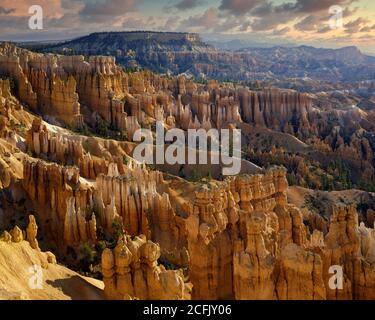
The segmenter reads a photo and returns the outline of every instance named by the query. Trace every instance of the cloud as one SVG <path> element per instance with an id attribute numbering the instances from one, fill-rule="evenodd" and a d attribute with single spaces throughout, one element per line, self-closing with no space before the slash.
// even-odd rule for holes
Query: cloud
<path id="1" fill-rule="evenodd" d="M 135 12 L 141 0 L 105 0 L 104 2 L 100 1 L 89 2 L 85 2 L 85 5 L 79 13 L 80 16 L 87 20 L 94 20 L 98 21 L 104 19 L 108 19 L 111 17 L 118 17 L 130 12 Z"/>
<path id="2" fill-rule="evenodd" d="M 179 28 L 182 29 L 190 28 L 192 27 L 196 28 L 203 27 L 207 29 L 212 29 L 219 25 L 220 25 L 220 18 L 218 9 L 213 7 L 209 7 L 203 14 L 199 15 L 190 16 L 190 17 L 182 21 Z"/>
<path id="3" fill-rule="evenodd" d="M 174 7 L 180 10 L 183 10 L 192 9 L 200 5 L 201 0 L 181 0 L 181 1 L 177 3 Z"/>
<path id="4" fill-rule="evenodd" d="M 280 30 L 284 29 L 287 24 L 294 24 L 295 31 L 324 33 L 329 32 L 328 25 L 330 17 L 329 8 L 334 5 L 343 7 L 343 16 L 347 17 L 355 13 L 356 8 L 351 9 L 347 6 L 358 0 L 298 0 L 294 1 L 290 0 L 281 4 L 273 0 L 222 0 L 218 8 L 221 12 L 217 17 L 217 26 L 210 29 L 218 32 L 219 30 L 245 32 L 255 31 L 253 32 L 273 31 L 278 34 Z M 190 25 L 204 25 L 200 20 L 202 17 L 190 17 Z M 185 20 L 185 27 L 189 24 Z"/>
<path id="5" fill-rule="evenodd" d="M 244 21 L 240 27 L 239 31 L 244 32 L 250 31 L 249 30 L 251 26 L 252 21 L 251 20 L 247 20 L 245 21 Z"/>
<path id="6" fill-rule="evenodd" d="M 0 18 L 0 29 L 2 30 L 2 34 L 6 34 L 6 31 L 13 33 L 18 31 L 23 30 L 25 31 L 29 29 L 28 26 L 28 18 L 19 16 L 20 17 L 14 17 L 7 15 Z"/>
<path id="7" fill-rule="evenodd" d="M 363 31 L 363 33 L 368 32 L 369 32 L 373 29 L 369 26 L 364 26 L 366 27 L 363 27 L 358 31 L 362 33 Z"/>
<path id="8" fill-rule="evenodd" d="M 332 15 L 328 12 L 325 14 L 321 13 L 317 14 L 310 14 L 305 16 L 294 25 L 294 29 L 298 31 L 305 32 L 312 32 L 314 31 L 318 33 L 327 33 L 333 30 L 329 27 L 329 21 Z M 352 15 L 356 12 L 358 8 L 351 9 L 349 8 L 345 8 L 342 13 L 344 19 Z"/>
<path id="9" fill-rule="evenodd" d="M 266 1 L 260 0 L 222 0 L 219 9 L 229 12 L 230 14 L 238 16 L 248 14 L 267 19 L 269 15 L 275 17 L 276 14 L 280 14 L 286 16 L 288 15 L 292 17 L 301 17 L 301 15 L 316 13 L 320 13 L 324 11 L 327 13 L 331 6 L 340 6 L 344 8 L 358 0 L 300 0 L 282 3 L 283 4 L 276 4 L 270 0 Z M 258 22 L 257 25 L 268 25 L 271 23 L 261 22 L 263 23 Z"/>
<path id="10" fill-rule="evenodd" d="M 346 33 L 350 33 L 350 34 L 359 32 L 369 21 L 369 20 L 365 18 L 360 17 L 355 20 L 353 20 L 349 22 L 344 25 L 345 31 Z"/>
<path id="11" fill-rule="evenodd" d="M 278 12 L 272 11 L 272 12 L 266 15 L 257 18 L 253 20 L 252 24 L 251 22 L 251 27 L 253 31 L 267 31 L 271 29 L 277 28 L 280 24 L 281 25 L 285 24 L 294 19 L 295 19 L 295 15 L 292 13 L 287 11 L 283 12 Z"/>
<path id="12" fill-rule="evenodd" d="M 271 2 L 266 2 L 254 8 L 251 13 L 252 15 L 260 17 L 266 15 L 271 14 L 273 11 L 273 6 Z"/>
<path id="13" fill-rule="evenodd" d="M 294 4 L 293 2 L 282 4 L 276 7 L 278 11 L 292 11 L 298 13 L 313 13 L 325 11 L 327 12 L 331 6 L 347 6 L 358 0 L 318 0 L 320 1 L 312 0 L 298 0 Z"/>
<path id="14" fill-rule="evenodd" d="M 0 0 L 0 15 L 6 15 L 15 17 L 18 16 L 25 16 L 23 17 L 30 16 L 28 12 L 30 7 L 34 4 L 40 5 L 43 9 L 44 17 L 58 17 L 62 15 L 61 4 L 62 0 L 40 0 L 36 1 L 24 0 Z M 81 1 L 79 0 L 73 0 L 76 1 Z"/>
<path id="15" fill-rule="evenodd" d="M 332 30 L 330 26 L 324 26 L 319 28 L 315 31 L 318 33 L 322 34 L 332 31 Z"/>
<path id="16" fill-rule="evenodd" d="M 243 15 L 248 13 L 263 2 L 262 0 L 222 0 L 221 4 L 219 8 L 221 10 L 225 10 L 234 15 Z"/>
<path id="17" fill-rule="evenodd" d="M 172 16 L 174 17 L 169 17 L 165 22 L 164 27 L 163 25 L 163 30 L 167 30 L 167 31 L 171 30 L 175 30 L 178 26 L 180 22 L 180 17 L 178 16 Z"/>
<path id="18" fill-rule="evenodd" d="M 309 15 L 304 18 L 294 25 L 294 28 L 299 31 L 314 31 L 321 27 L 324 21 L 328 21 L 329 17 L 327 16 L 323 16 L 323 17 L 315 15 Z"/>
<path id="19" fill-rule="evenodd" d="M 279 35 L 284 35 L 290 31 L 292 29 L 289 27 L 285 27 L 280 29 L 276 29 L 271 33 L 274 35 L 281 36 Z"/>
<path id="20" fill-rule="evenodd" d="M 122 23 L 122 28 L 128 30 L 152 30 L 157 31 L 166 30 L 166 26 L 170 26 L 168 27 L 171 28 L 172 20 L 161 17 L 153 16 L 144 16 L 137 14 L 132 14 L 127 16 L 126 16 Z"/>
<path id="21" fill-rule="evenodd" d="M 7 15 L 11 13 L 15 12 L 15 8 L 10 8 L 8 9 L 1 6 L 0 7 L 0 15 Z"/>
<path id="22" fill-rule="evenodd" d="M 254 31 L 265 31 L 276 28 L 281 25 L 298 21 L 294 24 L 294 28 L 298 31 L 316 31 L 320 33 L 328 32 L 327 26 L 330 17 L 329 8 L 333 5 L 340 5 L 342 6 L 350 4 L 357 0 L 322 0 L 318 1 L 314 0 L 298 0 L 295 2 L 288 2 L 277 5 L 271 2 L 267 2 L 253 8 L 250 13 L 255 18 L 251 26 Z M 343 16 L 347 17 L 355 13 L 357 9 L 351 9 L 342 7 L 343 11 Z"/>

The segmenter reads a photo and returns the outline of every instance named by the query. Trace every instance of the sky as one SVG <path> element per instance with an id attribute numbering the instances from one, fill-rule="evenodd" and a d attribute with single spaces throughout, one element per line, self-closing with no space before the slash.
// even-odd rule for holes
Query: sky
<path id="1" fill-rule="evenodd" d="M 197 32 L 206 40 L 227 40 L 240 39 L 250 43 L 273 45 L 293 44 L 335 48 L 356 45 L 365 53 L 375 54 L 375 0 L 369 0 L 36 0 L 0 0 L 0 40 L 24 41 L 57 40 L 70 39 L 97 31 L 147 30 L 162 31 Z M 43 30 L 33 30 L 29 29 L 29 20 L 32 15 L 28 9 L 34 4 L 39 4 L 43 10 Z"/>

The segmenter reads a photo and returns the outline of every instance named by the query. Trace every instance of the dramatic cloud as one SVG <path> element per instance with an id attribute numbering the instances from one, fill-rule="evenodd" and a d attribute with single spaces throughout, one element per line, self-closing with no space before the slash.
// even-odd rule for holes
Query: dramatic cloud
<path id="1" fill-rule="evenodd" d="M 180 10 L 184 10 L 191 9 L 197 7 L 200 3 L 202 1 L 198 0 L 181 0 L 181 1 L 177 3 L 174 7 Z"/>

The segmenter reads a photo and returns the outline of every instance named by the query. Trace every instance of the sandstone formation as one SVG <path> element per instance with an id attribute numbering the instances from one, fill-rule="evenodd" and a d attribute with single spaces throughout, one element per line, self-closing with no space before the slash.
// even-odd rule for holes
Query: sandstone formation
<path id="1" fill-rule="evenodd" d="M 40 251 L 38 242 L 37 237 L 37 233 L 38 227 L 34 216 L 29 214 L 29 221 L 27 227 L 25 231 L 16 225 L 12 230 L 8 231 L 3 231 L 0 237 L 0 241 L 8 243 L 12 242 L 15 243 L 20 243 L 24 241 L 28 242 L 32 249 Z M 54 255 L 47 251 L 46 255 L 49 261 L 55 261 Z"/>
<path id="2" fill-rule="evenodd" d="M 23 186 L 30 198 L 39 216 L 39 220 L 44 231 L 55 243 L 59 248 L 63 248 L 69 245 L 73 246 L 85 241 L 96 241 L 96 218 L 92 211 L 93 188 L 88 184 L 83 182 L 80 178 L 78 169 L 74 168 L 62 167 L 55 164 L 48 164 L 41 161 L 36 162 L 32 161 L 26 161 L 24 165 L 24 175 Z"/>
<path id="3" fill-rule="evenodd" d="M 150 241 L 143 236 L 136 237 L 132 239 L 128 236 L 123 236 L 119 241 L 114 250 L 104 249 L 102 256 L 102 265 L 103 279 L 105 286 L 104 290 L 107 299 L 118 300 L 126 300 L 135 298 L 145 300 L 149 299 L 154 300 L 175 300 L 182 299 L 184 294 L 184 284 L 182 272 L 178 271 L 166 270 L 163 266 L 159 266 L 157 261 L 160 256 L 160 246 Z"/>
<path id="4" fill-rule="evenodd" d="M 372 253 L 361 262 L 361 243 L 359 235 L 362 229 L 365 252 L 370 252 L 373 229 L 358 228 L 357 214 L 354 208 L 338 208 L 334 207 L 329 231 L 325 237 L 318 231 L 311 234 L 303 223 L 302 215 L 298 208 L 286 203 L 286 193 L 287 184 L 284 171 L 276 169 L 263 176 L 237 177 L 220 187 L 207 188 L 197 192 L 195 201 L 188 220 L 188 245 L 190 256 L 190 278 L 193 285 L 192 298 L 217 299 L 326 299 L 348 299 L 368 297 L 372 294 L 372 281 L 364 277 L 371 272 Z M 333 290 L 329 287 L 330 267 L 336 265 L 342 266 L 344 274 L 344 290 Z"/>
<path id="5" fill-rule="evenodd" d="M 30 215 L 29 218 L 29 224 L 26 230 L 26 234 L 27 236 L 26 238 L 30 245 L 33 249 L 39 249 L 39 245 L 36 236 L 37 238 L 37 233 L 38 227 L 36 223 L 35 218 L 33 215 Z"/>
<path id="6" fill-rule="evenodd" d="M 123 172 L 123 164 L 119 162 L 119 157 L 112 156 L 103 146 L 92 140 L 86 137 L 82 137 L 78 136 L 74 137 L 64 134 L 51 132 L 39 118 L 35 118 L 31 127 L 26 136 L 26 141 L 28 149 L 31 153 L 37 157 L 64 165 L 74 165 L 78 167 L 81 176 L 85 178 L 94 180 L 100 174 L 109 174 L 110 168 L 115 168 Z M 84 148 L 84 145 L 89 147 Z"/>
<path id="7" fill-rule="evenodd" d="M 97 243 L 97 223 L 107 232 L 111 232 L 113 224 L 117 218 L 123 223 L 125 230 L 132 236 L 143 234 L 147 235 L 147 239 L 157 241 L 163 245 L 162 254 L 169 260 L 180 265 L 187 265 L 188 255 L 186 250 L 185 229 L 184 221 L 176 215 L 170 203 L 168 194 L 164 193 L 160 194 L 157 189 L 163 182 L 161 173 L 155 172 L 150 173 L 136 165 L 132 168 L 127 168 L 123 175 L 119 175 L 117 169 L 106 175 L 98 175 L 95 181 L 88 181 L 80 176 L 78 168 L 72 167 L 64 167 L 39 161 L 26 161 L 24 165 L 24 173 L 23 186 L 31 200 L 42 224 L 44 231 L 60 250 L 65 250 L 67 246 L 76 247 L 85 242 Z"/>
<path id="8" fill-rule="evenodd" d="M 2 44 L 0 47 L 0 74 L 10 77 L 16 84 L 17 90 L 17 94 L 21 102 L 26 103 L 33 110 L 55 118 L 73 126 L 80 126 L 82 119 L 80 113 L 80 106 L 76 92 L 76 83 L 75 79 L 62 73 L 57 64 L 57 58 L 52 55 L 46 55 L 35 54 L 8 44 Z"/>
<path id="9" fill-rule="evenodd" d="M 97 206 L 101 219 L 101 225 L 108 229 L 110 229 L 114 219 L 118 215 L 123 223 L 125 229 L 129 235 L 135 236 L 141 234 L 146 235 L 148 239 L 158 242 L 162 246 L 162 255 L 170 261 L 179 265 L 187 265 L 188 261 L 188 254 L 186 249 L 185 228 L 184 220 L 176 214 L 172 207 L 167 193 L 158 193 L 158 186 L 163 185 L 163 178 L 161 172 L 147 172 L 146 170 L 136 166 L 132 171 L 130 170 L 123 175 L 113 176 L 108 176 L 100 175 L 96 181 L 96 186 L 98 191 L 96 199 Z"/>
<path id="10" fill-rule="evenodd" d="M 251 123 L 257 126 L 263 126 L 293 134 L 300 130 L 299 134 L 302 135 L 310 131 L 311 127 L 309 116 L 313 111 L 312 102 L 306 95 L 300 93 L 275 90 L 271 90 L 260 92 L 253 92 L 249 90 L 243 89 L 239 91 L 239 99 L 241 102 L 241 108 L 243 117 L 246 122 Z"/>

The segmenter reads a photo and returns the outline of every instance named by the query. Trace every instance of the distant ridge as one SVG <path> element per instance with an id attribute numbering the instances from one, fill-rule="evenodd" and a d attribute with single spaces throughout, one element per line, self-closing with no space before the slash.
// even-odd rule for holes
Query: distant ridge
<path id="1" fill-rule="evenodd" d="M 233 51 L 217 48 L 203 41 L 197 33 L 144 31 L 117 31 L 115 32 L 97 32 L 68 41 L 52 44 L 25 44 L 24 47 L 41 52 L 50 52 L 71 55 L 110 55 L 116 57 L 117 62 L 127 68 L 146 68 L 158 73 L 178 75 L 183 73 L 192 75 L 197 78 L 213 78 L 219 80 L 231 80 L 235 81 L 288 79 L 287 78 L 304 79 L 308 78 L 332 82 L 343 81 L 354 81 L 371 80 L 375 78 L 375 57 L 364 55 L 355 45 L 338 49 L 331 49 L 317 48 L 310 46 L 285 47 L 281 46 L 261 48 L 243 48 Z"/>
<path id="2" fill-rule="evenodd" d="M 144 31 L 115 31 L 113 32 L 97 32 L 71 40 L 57 43 L 49 47 L 49 48 L 53 49 L 54 47 L 58 49 L 62 46 L 73 47 L 78 51 L 86 51 L 79 46 L 92 47 L 99 43 L 95 42 L 97 41 L 108 48 L 105 49 L 110 49 L 109 46 L 113 47 L 117 44 L 120 48 L 125 43 L 130 43 L 136 41 L 154 41 L 161 44 L 171 45 L 178 42 L 182 45 L 184 44 L 189 45 L 210 46 L 203 42 L 198 34 L 194 33 L 172 32 Z"/>

